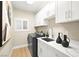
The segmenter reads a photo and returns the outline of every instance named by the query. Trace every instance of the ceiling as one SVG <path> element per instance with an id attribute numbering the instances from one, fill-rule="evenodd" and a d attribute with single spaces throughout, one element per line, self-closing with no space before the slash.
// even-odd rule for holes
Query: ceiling
<path id="1" fill-rule="evenodd" d="M 36 1 L 32 4 L 29 4 L 25 1 L 12 1 L 12 4 L 14 8 L 17 8 L 22 10 L 29 11 L 34 13 L 38 13 L 36 12 L 40 11 L 40 9 L 44 7 L 49 1 Z"/>

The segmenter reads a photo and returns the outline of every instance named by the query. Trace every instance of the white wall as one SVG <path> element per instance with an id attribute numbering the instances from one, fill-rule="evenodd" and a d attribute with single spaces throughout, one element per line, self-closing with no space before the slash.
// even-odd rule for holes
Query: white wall
<path id="1" fill-rule="evenodd" d="M 58 24 L 55 23 L 55 19 L 50 19 L 48 22 L 49 27 L 52 29 L 54 37 L 55 37 L 56 40 L 58 33 L 58 32 L 62 32 L 63 34 L 67 34 L 69 38 L 75 40 L 79 40 L 79 28 L 78 24 L 79 26 L 79 21 L 70 22 L 66 23 Z"/>
<path id="2" fill-rule="evenodd" d="M 11 21 L 13 18 L 12 18 L 12 5 L 11 5 L 11 2 L 8 1 L 7 2 L 5 1 L 3 2 L 2 10 L 3 12 L 2 12 L 2 31 L 4 29 L 5 25 L 6 22 L 8 26 L 7 26 L 7 36 L 6 36 L 6 40 L 8 40 L 2 47 L 0 47 L 0 55 L 2 57 L 2 56 L 9 56 L 11 51 L 12 51 L 12 48 L 13 48 L 13 43 L 15 43 L 13 42 L 12 35 L 11 34 L 12 32 L 11 32 L 11 28 L 12 26 L 10 26 L 8 21 L 8 15 L 7 15 L 7 6 L 9 5 L 11 11 Z M 8 39 L 9 39 L 9 40 Z"/>
<path id="3" fill-rule="evenodd" d="M 13 32 L 14 36 L 14 41 L 15 39 L 14 46 L 16 46 L 27 45 L 27 39 L 28 33 L 32 33 L 35 32 L 34 27 L 34 17 L 35 15 L 33 13 L 21 10 L 14 8 L 13 10 L 14 16 L 14 20 L 15 22 L 15 18 L 22 18 L 27 20 L 27 22 L 29 22 L 28 26 L 28 30 L 26 31 L 16 31 L 14 26 L 13 29 L 14 27 L 14 34 Z"/>
<path id="4" fill-rule="evenodd" d="M 58 32 L 62 32 L 63 34 L 67 34 L 69 38 L 72 40 L 73 39 L 73 40 L 78 40 L 79 41 L 79 21 L 69 22 L 68 23 L 61 23 L 61 24 L 57 24 L 55 23 L 55 19 L 54 18 L 53 19 L 48 19 L 48 30 L 50 28 L 52 29 L 52 33 L 55 39 L 55 41 L 57 39 Z M 43 27 L 43 28 L 42 27 L 38 27 L 38 29 L 37 30 L 40 31 L 41 29 L 43 29 L 43 31 L 46 31 L 46 29 L 45 28 L 47 27 Z M 49 31 L 47 30 L 47 31 Z M 44 28 L 44 29 L 43 28 Z M 45 29 L 45 30 L 44 29 Z"/>
<path id="5" fill-rule="evenodd" d="M 6 39 L 9 39 L 11 37 L 10 33 L 10 29 L 11 29 L 9 24 L 7 12 L 8 2 L 3 2 L 2 11 L 3 9 L 2 14 L 2 32 L 4 30 L 5 26 L 6 23 L 7 25 L 7 35 Z"/>

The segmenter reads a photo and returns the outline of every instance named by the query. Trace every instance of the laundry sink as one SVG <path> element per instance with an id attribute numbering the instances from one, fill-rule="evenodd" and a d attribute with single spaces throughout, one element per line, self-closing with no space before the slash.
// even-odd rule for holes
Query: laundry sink
<path id="1" fill-rule="evenodd" d="M 53 39 L 46 37 L 44 38 L 41 39 L 48 42 L 53 41 L 55 41 Z"/>

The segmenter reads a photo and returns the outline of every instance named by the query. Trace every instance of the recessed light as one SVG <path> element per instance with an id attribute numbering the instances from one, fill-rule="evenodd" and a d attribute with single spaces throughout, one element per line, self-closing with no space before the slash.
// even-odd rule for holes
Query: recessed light
<path id="1" fill-rule="evenodd" d="M 25 1 L 29 4 L 33 4 L 34 2 L 34 0 L 27 0 Z"/>

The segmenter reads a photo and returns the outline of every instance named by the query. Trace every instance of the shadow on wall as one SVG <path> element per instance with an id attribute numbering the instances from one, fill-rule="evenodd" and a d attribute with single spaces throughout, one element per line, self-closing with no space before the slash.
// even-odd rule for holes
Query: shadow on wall
<path id="1" fill-rule="evenodd" d="M 78 24 L 79 26 L 79 21 L 70 22 L 66 23 L 57 24 L 56 25 L 55 20 L 51 19 L 49 20 L 48 21 L 48 27 L 52 29 L 53 29 L 53 34 L 55 37 L 54 36 L 55 40 L 57 38 L 57 34 L 58 32 L 62 32 L 63 34 L 67 34 L 69 38 L 70 36 L 70 39 L 79 40 L 79 28 Z"/>

